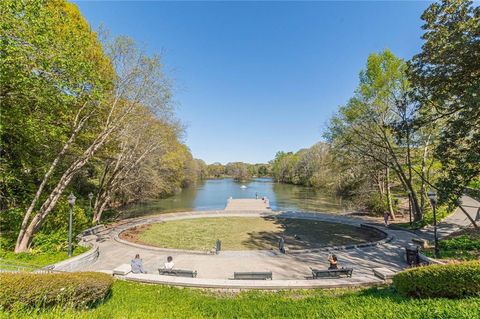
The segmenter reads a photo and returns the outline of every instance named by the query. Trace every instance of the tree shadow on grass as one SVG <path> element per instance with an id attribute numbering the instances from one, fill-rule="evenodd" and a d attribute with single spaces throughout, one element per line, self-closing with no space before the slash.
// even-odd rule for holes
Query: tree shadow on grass
<path id="1" fill-rule="evenodd" d="M 312 220 L 288 218 L 279 218 L 268 216 L 263 218 L 279 226 L 279 231 L 271 231 L 251 232 L 248 239 L 241 242 L 244 246 L 254 249 L 278 249 L 280 237 L 284 238 L 286 247 L 292 250 L 311 249 L 329 246 L 338 245 L 357 244 L 380 239 L 377 234 L 371 231 L 348 225 Z"/>

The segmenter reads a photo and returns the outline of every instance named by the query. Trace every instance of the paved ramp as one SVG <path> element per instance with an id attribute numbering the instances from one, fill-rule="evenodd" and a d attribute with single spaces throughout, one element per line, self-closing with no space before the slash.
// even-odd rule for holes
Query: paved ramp
<path id="1" fill-rule="evenodd" d="M 224 210 L 227 211 L 272 211 L 269 205 L 269 201 L 267 198 L 263 199 L 235 199 L 231 198 L 227 200 L 227 204 Z"/>

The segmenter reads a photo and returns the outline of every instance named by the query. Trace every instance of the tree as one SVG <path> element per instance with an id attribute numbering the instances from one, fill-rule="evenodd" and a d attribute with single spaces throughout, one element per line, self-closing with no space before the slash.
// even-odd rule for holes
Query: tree
<path id="1" fill-rule="evenodd" d="M 225 168 L 221 163 L 215 162 L 216 163 L 209 164 L 208 167 L 208 176 L 216 178 L 218 178 L 222 177 L 225 173 Z"/>
<path id="2" fill-rule="evenodd" d="M 132 189 L 131 185 L 139 186 L 147 181 L 145 176 L 139 173 L 142 168 L 143 163 L 151 156 L 161 156 L 165 153 L 171 138 L 171 124 L 164 122 L 153 115 L 150 110 L 142 106 L 138 106 L 136 111 L 130 116 L 128 122 L 117 132 L 117 137 L 113 142 L 119 145 L 113 158 L 106 158 L 104 162 L 104 170 L 98 188 L 93 211 L 93 222 L 98 223 L 101 219 L 102 214 L 111 201 L 118 198 L 120 193 L 128 193 L 128 190 Z M 138 197 L 135 196 L 128 196 L 122 195 L 120 203 L 126 204 Z M 138 188 L 136 194 L 142 193 Z"/>
<path id="3" fill-rule="evenodd" d="M 226 174 L 234 178 L 235 180 L 240 181 L 244 181 L 250 178 L 251 176 L 249 173 L 248 166 L 247 164 L 240 162 L 234 162 L 230 163 L 227 163 L 225 170 Z"/>
<path id="4" fill-rule="evenodd" d="M 379 164 L 383 167 L 384 186 L 387 206 L 393 218 L 394 217 L 392 204 L 390 170 L 394 171 L 398 179 L 411 198 L 416 220 L 422 219 L 422 212 L 409 168 L 413 165 L 411 160 L 410 151 L 411 140 L 410 135 L 405 144 L 397 138 L 395 130 L 405 110 L 404 98 L 409 91 L 409 84 L 406 77 L 406 63 L 397 58 L 389 51 L 385 50 L 379 54 L 371 54 L 368 59 L 366 69 L 360 73 L 360 83 L 354 97 L 350 99 L 347 105 L 340 108 L 338 115 L 332 118 L 327 137 L 338 151 L 355 153 L 359 158 Z"/>
<path id="5" fill-rule="evenodd" d="M 17 240 L 15 251 L 20 252 L 28 248 L 34 235 L 40 228 L 44 220 L 52 210 L 62 194 L 72 179 L 92 158 L 99 149 L 103 147 L 111 135 L 123 127 L 131 114 L 136 110 L 138 105 L 144 105 L 154 112 L 168 112 L 168 108 L 163 100 L 168 100 L 170 94 L 161 69 L 161 65 L 158 57 L 148 57 L 141 51 L 137 49 L 132 40 L 125 38 L 118 38 L 105 46 L 109 57 L 117 74 L 113 82 L 112 88 L 106 98 L 89 100 L 82 104 L 73 120 L 72 125 L 73 129 L 69 139 L 65 143 L 50 167 L 38 189 L 24 217 Z M 87 122 L 98 130 L 89 133 L 89 139 L 81 143 L 75 143 L 78 155 L 65 165 L 60 175 L 33 217 L 32 214 L 42 196 L 46 182 L 50 177 L 49 172 L 54 170 L 58 162 L 62 157 L 65 149 L 69 148 L 75 140 L 76 136 L 82 129 Z"/>
<path id="6" fill-rule="evenodd" d="M 480 7 L 474 7 L 472 1 L 444 0 L 439 3 L 434 3 L 423 13 L 422 18 L 425 22 L 422 28 L 424 29 L 422 52 L 413 57 L 409 64 L 409 76 L 414 89 L 414 99 L 418 102 L 422 116 L 419 121 L 421 126 L 429 126 L 433 122 L 434 126 L 440 127 L 440 136 L 435 151 L 445 173 L 437 183 L 441 201 L 454 204 L 463 193 L 464 189 L 469 182 L 480 175 L 480 28 Z"/>

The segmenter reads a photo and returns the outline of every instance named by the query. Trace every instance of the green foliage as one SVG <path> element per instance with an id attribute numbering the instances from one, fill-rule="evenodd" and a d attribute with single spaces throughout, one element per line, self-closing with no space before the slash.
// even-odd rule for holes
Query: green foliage
<path id="1" fill-rule="evenodd" d="M 394 292 L 391 288 L 312 290 L 303 290 L 268 292 L 248 291 L 238 293 L 232 292 L 214 292 L 135 283 L 115 280 L 110 298 L 93 309 L 85 310 L 75 310 L 58 307 L 46 310 L 19 309 L 14 312 L 3 312 L 4 317 L 27 318 L 66 318 L 73 319 L 96 318 L 250 318 L 314 318 L 337 319 L 409 319 L 418 318 L 441 319 L 471 319 L 480 317 L 480 298 L 473 298 L 453 300 L 449 299 L 424 299 L 406 298 Z"/>
<path id="2" fill-rule="evenodd" d="M 335 176 L 339 173 L 333 159 L 328 145 L 324 143 L 317 143 L 309 148 L 301 150 L 295 153 L 277 152 L 275 159 L 271 161 L 272 173 L 275 180 L 280 182 L 314 187 L 329 191 L 335 193 L 338 182 Z"/>
<path id="3" fill-rule="evenodd" d="M 439 242 L 439 246 L 441 249 L 450 250 L 479 250 L 480 252 L 480 239 L 467 235 L 462 235 L 460 236 L 448 239 L 442 240 Z"/>
<path id="4" fill-rule="evenodd" d="M 250 170 L 249 172 L 249 165 L 246 164 L 241 162 L 231 162 L 233 163 L 228 163 L 225 167 L 225 174 L 234 178 L 235 180 L 240 181 L 245 181 L 251 178 L 252 177 L 251 172 Z"/>
<path id="5" fill-rule="evenodd" d="M 19 229 L 21 224 L 24 212 L 22 208 L 13 208 L 0 212 L 0 249 L 11 249 L 14 247 L 18 229 Z"/>
<path id="6" fill-rule="evenodd" d="M 372 193 L 370 194 L 369 194 L 368 198 L 365 202 L 366 209 L 367 211 L 372 213 L 375 215 L 383 216 L 383 215 L 387 210 L 388 212 L 388 208 L 385 197 L 378 193 Z"/>
<path id="7" fill-rule="evenodd" d="M 467 234 L 456 236 L 451 238 L 443 239 L 439 241 L 439 246 L 440 256 L 442 259 L 469 260 L 480 260 L 480 233 L 476 233 L 476 237 L 473 232 L 471 234 Z M 425 252 L 428 256 L 433 256 L 433 249 L 430 249 Z"/>
<path id="8" fill-rule="evenodd" d="M 49 307 L 57 305 L 67 305 L 76 308 L 84 308 L 89 306 L 96 301 L 104 299 L 109 293 L 113 283 L 113 278 L 109 275 L 101 273 L 86 272 L 84 273 L 58 273 L 46 274 L 24 273 L 10 273 L 0 274 L 0 306 L 9 309 L 15 306 L 22 305 L 37 307 Z"/>
<path id="9" fill-rule="evenodd" d="M 471 296 L 480 296 L 480 260 L 460 263 L 443 265 L 433 265 L 409 269 L 395 275 L 393 279 L 393 283 L 399 293 L 408 296 L 424 298 L 433 298 L 437 297 L 448 298 L 459 298 Z"/>
<path id="10" fill-rule="evenodd" d="M 433 225 L 434 218 L 433 217 L 433 211 L 429 206 L 429 208 L 425 210 L 424 214 L 423 219 L 418 221 L 414 221 L 411 226 L 409 223 L 397 223 L 396 225 L 407 229 L 416 230 L 424 227 L 428 225 Z M 437 223 L 439 222 L 446 217 L 451 213 L 451 211 L 448 206 L 444 205 L 437 207 L 436 213 Z"/>
<path id="11" fill-rule="evenodd" d="M 59 231 L 68 231 L 69 223 L 69 214 L 70 208 L 66 198 L 61 198 L 63 199 L 59 200 L 53 211 L 49 214 L 44 223 L 41 231 L 45 234 L 50 234 Z M 91 222 L 87 215 L 87 211 L 82 207 L 76 204 L 73 208 L 73 217 L 72 221 L 73 231 L 73 238 L 82 231 L 87 228 L 91 227 Z"/>
<path id="12" fill-rule="evenodd" d="M 36 269 L 59 262 L 68 258 L 67 250 L 59 251 L 42 251 L 42 249 L 34 249 L 27 252 L 17 253 L 7 250 L 0 249 L 0 262 L 13 265 L 25 266 L 30 269 Z M 89 250 L 89 248 L 81 246 L 75 245 L 73 247 L 73 256 L 75 256 L 85 252 Z M 63 238 L 63 243 L 65 240 Z"/>
<path id="13" fill-rule="evenodd" d="M 0 54 L 2 61 L 0 68 L 2 111 L 2 122 L 0 128 L 0 135 L 2 146 L 2 155 L 0 159 L 1 182 L 0 187 L 1 206 L 14 207 L 28 203 L 39 181 L 71 132 L 72 125 L 76 112 L 87 101 L 94 98 L 100 100 L 110 87 L 113 73 L 109 60 L 103 53 L 101 45 L 95 33 L 91 31 L 76 6 L 63 0 L 41 1 L 26 1 L 4 0 L 0 7 Z M 89 140 L 98 127 L 94 122 L 90 122 L 85 131 L 78 139 L 79 145 Z M 70 160 L 77 154 L 73 150 L 66 159 Z"/>
<path id="14" fill-rule="evenodd" d="M 441 131 L 436 149 L 436 156 L 441 161 L 444 174 L 437 184 L 441 201 L 454 205 L 470 181 L 480 175 L 480 109 L 479 105 L 480 97 L 480 52 L 480 8 L 471 1 L 442 0 L 431 4 L 422 16 L 424 23 L 422 28 L 426 31 L 423 36 L 424 42 L 421 53 L 417 54 L 410 62 L 410 79 L 414 88 L 414 98 L 419 103 L 422 116 L 419 122 L 426 126 L 431 125 L 440 127 Z"/>

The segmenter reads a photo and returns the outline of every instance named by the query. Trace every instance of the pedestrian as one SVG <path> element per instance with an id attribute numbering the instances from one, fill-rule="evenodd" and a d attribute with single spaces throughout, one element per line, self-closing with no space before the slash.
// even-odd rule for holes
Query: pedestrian
<path id="1" fill-rule="evenodd" d="M 279 249 L 281 253 L 285 254 L 286 250 L 285 252 L 285 242 L 283 237 L 280 237 L 279 244 Z"/>
<path id="2" fill-rule="evenodd" d="M 255 194 L 257 201 L 258 199 L 258 192 L 256 192 Z"/>
<path id="3" fill-rule="evenodd" d="M 384 223 L 385 227 L 388 227 L 389 213 L 390 212 L 385 211 L 384 214 Z"/>

